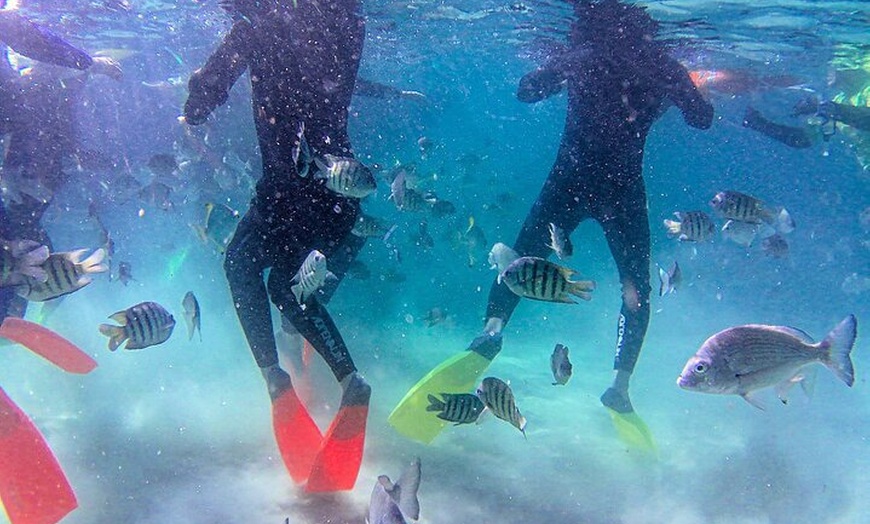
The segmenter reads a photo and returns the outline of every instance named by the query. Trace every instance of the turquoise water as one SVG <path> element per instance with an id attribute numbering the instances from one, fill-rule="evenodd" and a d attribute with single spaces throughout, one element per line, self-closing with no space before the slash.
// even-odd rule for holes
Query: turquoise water
<path id="1" fill-rule="evenodd" d="M 691 130 L 672 109 L 655 125 L 646 144 L 645 169 L 655 264 L 681 263 L 685 282 L 676 295 L 652 298 L 653 316 L 632 386 L 632 400 L 655 437 L 659 452 L 653 457 L 622 444 L 597 397 L 609 386 L 621 292 L 614 265 L 597 224 L 585 222 L 572 236 L 576 252 L 567 265 L 598 282 L 593 301 L 574 306 L 523 301 L 505 331 L 504 350 L 486 373 L 509 381 L 528 423 L 526 440 L 515 428 L 491 418 L 480 425 L 449 427 L 428 447 L 405 439 L 388 426 L 387 416 L 408 389 L 433 366 L 465 347 L 480 330 L 491 279 L 484 250 L 471 268 L 467 252 L 450 241 L 473 217 L 491 243 L 512 242 L 556 155 L 565 111 L 564 95 L 532 106 L 515 100 L 516 82 L 564 37 L 568 8 L 526 1 L 526 11 L 495 2 L 367 3 L 368 31 L 361 76 L 426 94 L 426 101 L 354 99 L 350 133 L 359 158 L 386 166 L 416 162 L 421 186 L 456 204 L 453 217 L 428 220 L 435 248 L 420 251 L 412 240 L 421 216 L 397 213 L 385 182 L 364 204 L 364 210 L 396 224 L 401 263 L 376 239 L 359 256 L 372 272 L 370 280 L 347 278 L 328 306 L 373 392 L 364 464 L 354 491 L 330 496 L 308 496 L 292 483 L 278 455 L 271 429 L 268 396 L 235 317 L 219 253 L 199 241 L 190 225 L 202 222 L 204 200 L 222 200 L 244 211 L 258 160 L 246 82 L 241 82 L 200 133 L 199 141 L 228 164 L 251 162 L 236 185 L 201 159 L 177 121 L 188 77 L 205 59 L 228 26 L 217 5 L 190 1 L 167 4 L 132 1 L 131 11 L 109 11 L 94 1 L 67 13 L 52 2 L 25 2 L 22 9 L 88 49 L 128 49 L 123 83 L 93 78 L 79 113 L 83 143 L 122 159 L 119 168 L 83 172 L 46 215 L 45 224 L 58 250 L 99 246 L 99 232 L 86 210 L 97 184 L 127 171 L 148 182 L 147 160 L 156 153 L 174 153 L 183 168 L 173 187 L 171 211 L 141 200 L 101 201 L 100 215 L 116 243 L 114 262 L 130 261 L 135 279 L 126 286 L 101 274 L 91 285 L 65 299 L 43 322 L 91 354 L 100 366 L 88 376 L 68 375 L 18 347 L 4 346 L 0 384 L 44 433 L 76 492 L 80 507 L 63 521 L 73 523 L 298 523 L 362 523 L 371 489 L 380 473 L 394 478 L 414 455 L 422 458 L 421 523 L 859 523 L 869 521 L 870 399 L 864 374 L 869 362 L 863 324 L 870 312 L 870 226 L 859 217 L 870 205 L 870 179 L 847 132 L 803 150 L 792 150 L 741 127 L 743 111 L 750 103 L 778 121 L 797 124 L 787 112 L 806 91 L 795 89 L 712 95 L 717 117 L 710 131 Z M 826 98 L 838 94 L 831 72 L 862 60 L 870 49 L 870 13 L 865 2 L 723 2 L 682 0 L 645 3 L 671 36 L 689 40 L 677 55 L 696 68 L 749 70 L 758 75 L 795 75 Z M 685 392 L 674 383 L 684 364 L 709 335 L 736 324 L 759 323 L 796 326 L 820 338 L 848 313 L 858 316 L 859 334 L 853 354 L 858 379 L 851 390 L 820 368 L 812 399 L 796 391 L 785 407 L 769 392 L 762 412 L 740 399 Z M 716 191 L 738 189 L 788 209 L 797 222 L 786 260 L 719 239 L 694 246 L 669 239 L 660 222 L 676 211 L 705 208 Z M 110 353 L 96 327 L 109 315 L 146 299 L 162 303 L 181 321 L 181 299 L 194 290 L 202 307 L 203 337 L 189 342 L 181 324 L 167 343 L 141 351 Z M 308 405 L 324 428 L 338 404 L 339 389 L 321 361 L 314 359 Z M 556 342 L 569 346 L 575 374 L 566 387 L 552 387 L 548 359 Z M 448 320 L 428 329 L 422 319 L 435 306 L 448 311 Z M 423 156 L 418 141 L 423 136 L 432 144 Z M 41 320 L 39 307 L 30 308 L 28 319 Z M 181 84 L 153 85 L 177 76 Z"/>

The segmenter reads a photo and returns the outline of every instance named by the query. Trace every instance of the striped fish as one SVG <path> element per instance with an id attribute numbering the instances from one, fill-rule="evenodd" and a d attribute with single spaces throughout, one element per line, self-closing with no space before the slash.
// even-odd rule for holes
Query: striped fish
<path id="1" fill-rule="evenodd" d="M 325 154 L 323 160 L 315 157 L 314 161 L 318 169 L 314 176 L 315 179 L 325 179 L 327 188 L 342 195 L 354 198 L 364 198 L 376 190 L 376 181 L 370 169 L 356 159 Z"/>
<path id="2" fill-rule="evenodd" d="M 486 377 L 477 390 L 477 394 L 487 408 L 497 417 L 508 422 L 519 429 L 525 437 L 526 420 L 522 415 L 516 405 L 514 396 L 508 384 L 498 378 L 492 377 Z"/>
<path id="3" fill-rule="evenodd" d="M 668 237 L 677 237 L 680 241 L 701 242 L 712 238 L 715 233 L 715 226 L 708 214 L 702 211 L 690 211 L 686 212 L 675 212 L 674 215 L 678 220 L 665 219 L 663 222 L 668 231 Z"/>
<path id="4" fill-rule="evenodd" d="M 108 346 L 110 351 L 114 351 L 126 340 L 124 348 L 128 350 L 139 349 L 163 343 L 170 337 L 175 325 L 175 321 L 172 315 L 160 305 L 154 302 L 144 302 L 113 314 L 109 318 L 121 325 L 100 324 L 99 329 L 101 333 L 109 338 Z"/>
<path id="5" fill-rule="evenodd" d="M 359 237 L 365 238 L 372 237 L 379 237 L 383 238 L 388 232 L 390 228 L 385 222 L 377 218 L 364 213 L 360 213 L 351 231 L 351 233 Z"/>
<path id="6" fill-rule="evenodd" d="M 726 219 L 755 224 L 763 224 L 772 228 L 776 232 L 786 234 L 792 232 L 795 228 L 795 223 L 785 208 L 780 207 L 773 210 L 762 201 L 752 196 L 734 191 L 724 191 L 716 194 L 710 201 L 711 207 L 721 216 Z M 770 234 L 761 233 L 763 237 L 770 236 Z"/>
<path id="7" fill-rule="evenodd" d="M 45 273 L 46 278 L 42 280 L 28 276 L 24 283 L 16 287 L 16 293 L 30 301 L 46 301 L 75 292 L 92 282 L 90 275 L 108 271 L 108 266 L 103 262 L 106 256 L 106 250 L 100 247 L 88 257 L 82 260 L 87 250 L 83 249 L 70 252 L 52 253 L 41 266 Z"/>
<path id="8" fill-rule="evenodd" d="M 501 274 L 499 278 L 515 293 L 519 296 L 536 300 L 567 303 L 577 303 L 568 295 L 573 295 L 585 300 L 591 300 L 591 292 L 595 287 L 595 283 L 591 281 L 572 281 L 568 279 L 576 273 L 574 270 L 558 265 L 538 257 L 520 257 L 513 261 Z"/>
<path id="9" fill-rule="evenodd" d="M 49 256 L 48 248 L 35 242 L 25 240 L 8 242 L 0 239 L 0 287 L 7 286 L 14 286 L 26 282 L 27 277 L 43 282 L 48 278 L 42 266 Z"/>
<path id="10" fill-rule="evenodd" d="M 449 393 L 441 393 L 441 400 L 433 395 L 428 395 L 429 406 L 425 410 L 429 412 L 438 412 L 437 417 L 443 420 L 456 423 L 456 425 L 472 423 L 476 421 L 485 408 L 484 404 L 480 398 L 474 394 L 466 393 L 455 394 Z"/>
<path id="11" fill-rule="evenodd" d="M 291 291 L 299 304 L 303 304 L 312 295 L 324 284 L 327 278 L 337 278 L 332 273 L 328 271 L 326 257 L 319 250 L 313 250 L 309 254 L 296 274 L 293 278 L 294 283 L 291 287 Z"/>

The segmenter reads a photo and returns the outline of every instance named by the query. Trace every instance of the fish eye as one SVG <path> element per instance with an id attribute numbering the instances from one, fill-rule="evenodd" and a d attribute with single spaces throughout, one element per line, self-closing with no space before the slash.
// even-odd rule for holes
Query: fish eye
<path id="1" fill-rule="evenodd" d="M 708 368 L 706 364 L 698 362 L 694 367 L 694 372 L 698 374 L 704 374 L 707 370 Z"/>

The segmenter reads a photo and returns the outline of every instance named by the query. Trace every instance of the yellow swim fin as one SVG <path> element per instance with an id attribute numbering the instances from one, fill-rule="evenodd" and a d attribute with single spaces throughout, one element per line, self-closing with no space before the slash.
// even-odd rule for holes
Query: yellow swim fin
<path id="1" fill-rule="evenodd" d="M 438 418 L 434 413 L 425 411 L 428 404 L 428 395 L 438 395 L 442 393 L 469 393 L 492 361 L 474 351 L 464 351 L 447 359 L 421 379 L 405 396 L 389 416 L 389 423 L 401 434 L 411 439 L 427 444 L 431 442 L 448 423 Z"/>
<path id="2" fill-rule="evenodd" d="M 614 427 L 620 440 L 631 449 L 639 451 L 649 455 L 657 456 L 658 452 L 656 445 L 651 432 L 645 422 L 633 411 L 625 413 L 618 412 L 609 408 L 605 408 L 610 415 Z"/>

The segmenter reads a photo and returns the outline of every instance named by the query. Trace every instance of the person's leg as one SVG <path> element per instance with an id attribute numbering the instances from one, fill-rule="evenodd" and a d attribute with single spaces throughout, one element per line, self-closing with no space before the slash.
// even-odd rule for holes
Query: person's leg
<path id="1" fill-rule="evenodd" d="M 604 205 L 598 218 L 604 231 L 610 250 L 618 269 L 622 285 L 623 299 L 618 324 L 616 350 L 614 361 L 615 377 L 612 385 L 600 399 L 604 405 L 619 412 L 633 412 L 628 392 L 629 380 L 634 370 L 645 337 L 650 315 L 650 236 L 647 205 L 643 179 L 638 177 L 637 182 L 626 188 L 622 195 L 609 197 L 610 205 Z"/>

